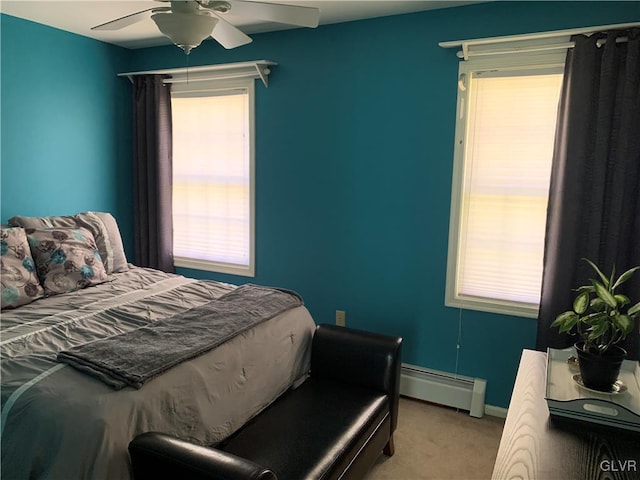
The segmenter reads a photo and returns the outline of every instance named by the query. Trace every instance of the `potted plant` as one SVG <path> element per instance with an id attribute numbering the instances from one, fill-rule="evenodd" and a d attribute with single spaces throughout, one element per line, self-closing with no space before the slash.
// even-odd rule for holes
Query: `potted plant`
<path id="1" fill-rule="evenodd" d="M 559 314 L 551 326 L 558 327 L 560 333 L 576 333 L 581 339 L 575 344 L 582 382 L 585 387 L 600 391 L 609 392 L 616 381 L 623 361 L 627 352 L 617 344 L 634 330 L 635 321 L 640 315 L 640 302 L 634 304 L 626 295 L 616 293 L 616 289 L 633 276 L 640 266 L 629 269 L 616 279 L 614 266 L 610 277 L 605 276 L 599 268 L 589 259 L 583 259 L 593 268 L 599 278 L 590 280 L 592 284 L 582 286 L 576 289 L 578 294 L 573 303 L 573 309 Z"/>

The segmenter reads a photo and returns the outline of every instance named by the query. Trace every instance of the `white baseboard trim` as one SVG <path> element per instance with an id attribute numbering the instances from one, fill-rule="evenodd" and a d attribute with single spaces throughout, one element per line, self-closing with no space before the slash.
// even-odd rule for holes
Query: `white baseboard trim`
<path id="1" fill-rule="evenodd" d="M 491 416 L 501 418 L 506 418 L 508 411 L 508 409 L 501 407 L 490 405 L 485 405 L 485 414 Z"/>

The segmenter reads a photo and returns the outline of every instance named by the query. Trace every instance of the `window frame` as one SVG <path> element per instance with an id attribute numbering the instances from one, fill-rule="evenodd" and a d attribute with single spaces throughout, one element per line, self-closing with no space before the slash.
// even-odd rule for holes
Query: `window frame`
<path id="1" fill-rule="evenodd" d="M 454 151 L 447 264 L 445 295 L 445 306 L 530 318 L 537 318 L 540 305 L 493 298 L 477 297 L 462 294 L 458 294 L 458 270 L 460 262 L 462 238 L 461 238 L 465 176 L 467 169 L 465 151 L 467 146 L 470 111 L 470 89 L 463 84 L 477 72 L 495 71 L 506 72 L 512 71 L 558 69 L 561 73 L 564 68 L 566 49 L 552 53 L 544 53 L 524 54 L 520 53 L 500 54 L 472 58 L 459 62 Z"/>
<path id="2" fill-rule="evenodd" d="M 191 85 L 187 82 L 183 83 L 173 83 L 171 94 L 184 97 L 189 96 L 213 96 L 227 93 L 232 94 L 239 91 L 246 92 L 248 96 L 248 118 L 249 168 L 249 263 L 245 265 L 184 257 L 174 256 L 174 266 L 179 267 L 249 277 L 255 277 L 255 170 L 255 82 L 254 78 L 243 78 L 245 79 L 200 81 Z"/>

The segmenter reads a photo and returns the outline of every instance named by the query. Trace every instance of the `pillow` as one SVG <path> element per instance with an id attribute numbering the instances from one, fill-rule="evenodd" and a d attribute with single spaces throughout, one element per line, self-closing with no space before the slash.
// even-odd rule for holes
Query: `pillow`
<path id="1" fill-rule="evenodd" d="M 81 228 L 49 228 L 40 230 L 26 229 L 27 236 L 38 274 L 46 295 L 51 295 L 73 291 L 92 285 L 96 285 L 105 282 L 108 277 L 93 236 L 88 230 Z"/>
<path id="2" fill-rule="evenodd" d="M 110 213 L 94 212 L 83 212 L 75 215 L 42 217 L 33 217 L 15 216 L 9 219 L 9 224 L 23 227 L 27 229 L 63 228 L 75 228 L 80 227 L 85 228 L 91 232 L 94 238 L 107 273 L 115 273 L 127 271 L 128 265 L 120 233 L 115 219 Z"/>
<path id="3" fill-rule="evenodd" d="M 64 215 L 56 217 L 22 217 L 18 215 L 9 219 L 9 225 L 24 228 L 32 228 L 36 230 L 44 228 L 52 228 L 56 227 L 71 228 L 75 228 L 77 224 L 75 217 L 72 215 Z"/>
<path id="4" fill-rule="evenodd" d="M 1 309 L 17 307 L 31 302 L 43 296 L 44 292 L 37 278 L 35 264 L 31 254 L 24 228 L 18 227 L 3 227 L 0 232 L 1 307 Z"/>
<path id="5" fill-rule="evenodd" d="M 110 213 L 98 212 L 86 212 L 75 215 L 79 225 L 86 228 L 93 233 L 98 247 L 106 267 L 108 273 L 117 273 L 127 271 L 129 268 L 122 241 L 121 236 L 116 220 Z"/>

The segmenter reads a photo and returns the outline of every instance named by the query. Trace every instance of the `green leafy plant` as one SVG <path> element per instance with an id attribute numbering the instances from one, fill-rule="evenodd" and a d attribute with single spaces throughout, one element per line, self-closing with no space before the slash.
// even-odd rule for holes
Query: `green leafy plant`
<path id="1" fill-rule="evenodd" d="M 625 295 L 616 293 L 617 288 L 632 277 L 636 271 L 640 269 L 640 265 L 630 269 L 615 279 L 615 266 L 612 270 L 610 277 L 605 276 L 597 266 L 590 259 L 583 258 L 595 271 L 600 279 L 591 279 L 591 284 L 576 288 L 578 294 L 573 303 L 573 310 L 566 311 L 557 316 L 551 327 L 558 327 L 560 333 L 572 333 L 575 328 L 575 333 L 581 338 L 584 343 L 583 350 L 598 355 L 602 355 L 612 346 L 624 339 L 634 329 L 635 321 L 640 315 L 640 302 L 631 305 L 632 301 Z"/>

